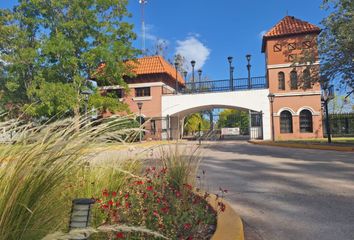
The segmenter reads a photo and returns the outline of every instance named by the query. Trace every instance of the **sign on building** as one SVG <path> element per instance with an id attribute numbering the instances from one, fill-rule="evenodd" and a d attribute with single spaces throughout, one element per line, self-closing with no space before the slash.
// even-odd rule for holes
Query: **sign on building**
<path id="1" fill-rule="evenodd" d="M 234 127 L 236 128 L 221 128 L 221 134 L 222 136 L 229 135 L 240 135 L 240 128 L 238 127 Z"/>

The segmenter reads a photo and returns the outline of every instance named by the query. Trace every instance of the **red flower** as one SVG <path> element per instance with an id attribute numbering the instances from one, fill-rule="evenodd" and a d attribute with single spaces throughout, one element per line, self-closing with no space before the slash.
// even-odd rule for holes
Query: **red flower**
<path id="1" fill-rule="evenodd" d="M 170 209 L 167 207 L 165 207 L 161 209 L 163 213 L 164 211 L 165 215 L 168 211 Z"/>
<path id="2" fill-rule="evenodd" d="M 176 197 L 180 197 L 181 195 L 182 194 L 178 191 L 176 191 Z"/>
<path id="3" fill-rule="evenodd" d="M 158 217 L 159 215 L 157 211 L 155 210 L 154 209 L 153 214 L 154 216 Z"/>
<path id="4" fill-rule="evenodd" d="M 103 190 L 102 194 L 104 197 L 108 197 L 109 195 L 108 190 L 106 189 L 104 190 Z"/>
<path id="5" fill-rule="evenodd" d="M 113 197 L 116 197 L 117 196 L 117 192 L 113 191 L 112 194 Z"/>
<path id="6" fill-rule="evenodd" d="M 110 200 L 106 203 L 108 203 L 108 205 L 112 206 L 113 205 L 113 201 L 111 200 Z"/>
<path id="7" fill-rule="evenodd" d="M 191 224 L 189 223 L 187 223 L 183 225 L 184 230 L 187 230 L 191 228 Z"/>
<path id="8" fill-rule="evenodd" d="M 152 191 L 153 190 L 153 186 L 147 186 L 146 190 L 147 188 L 147 191 Z"/>
<path id="9" fill-rule="evenodd" d="M 134 184 L 136 185 L 140 185 L 144 184 L 144 182 L 140 180 L 141 181 L 135 181 Z"/>
<path id="10" fill-rule="evenodd" d="M 118 232 L 116 235 L 116 238 L 119 239 L 124 239 L 124 234 L 122 232 Z"/>
<path id="11" fill-rule="evenodd" d="M 131 204 L 128 202 L 126 202 L 125 205 L 126 208 L 130 208 Z"/>
<path id="12" fill-rule="evenodd" d="M 119 207 L 120 206 L 120 202 L 118 200 L 115 205 L 117 206 L 115 207 Z"/>
<path id="13" fill-rule="evenodd" d="M 160 198 L 157 198 L 156 201 L 158 203 L 162 202 L 161 201 Z"/>
<path id="14" fill-rule="evenodd" d="M 130 198 L 129 197 L 129 193 L 126 193 L 124 197 L 126 199 Z"/>
<path id="15" fill-rule="evenodd" d="M 110 207 L 106 204 L 103 204 L 102 207 L 104 209 L 108 209 Z"/>

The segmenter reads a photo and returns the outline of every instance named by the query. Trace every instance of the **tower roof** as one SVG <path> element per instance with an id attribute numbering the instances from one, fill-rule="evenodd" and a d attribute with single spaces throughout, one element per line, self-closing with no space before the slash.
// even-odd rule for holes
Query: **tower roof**
<path id="1" fill-rule="evenodd" d="M 172 78 L 175 79 L 176 75 L 176 69 L 161 56 L 147 56 L 140 58 L 136 59 L 136 61 L 128 61 L 128 65 L 129 63 L 133 68 L 133 72 L 138 75 L 153 74 L 164 74 L 164 73 L 168 75 Z M 184 79 L 181 74 L 177 72 L 178 76 L 178 80 L 180 84 L 185 84 Z"/>
<path id="2" fill-rule="evenodd" d="M 265 52 L 266 40 L 274 38 L 296 35 L 310 33 L 316 33 L 316 34 L 320 33 L 321 29 L 317 26 L 308 22 L 298 19 L 292 16 L 286 16 L 272 28 L 263 36 L 262 48 L 262 52 Z"/>

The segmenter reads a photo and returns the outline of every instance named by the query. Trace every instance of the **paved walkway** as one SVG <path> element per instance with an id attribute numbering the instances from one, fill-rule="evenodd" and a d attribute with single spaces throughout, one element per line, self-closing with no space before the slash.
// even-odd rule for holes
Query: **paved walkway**
<path id="1" fill-rule="evenodd" d="M 204 159 L 200 168 L 206 171 L 206 184 L 211 192 L 216 192 L 220 187 L 230 190 L 226 198 L 231 202 L 234 209 L 242 216 L 246 229 L 246 240 L 354 240 L 354 153 L 327 151 L 295 149 L 275 147 L 252 145 L 245 142 L 218 142 L 205 146 L 203 151 Z"/>

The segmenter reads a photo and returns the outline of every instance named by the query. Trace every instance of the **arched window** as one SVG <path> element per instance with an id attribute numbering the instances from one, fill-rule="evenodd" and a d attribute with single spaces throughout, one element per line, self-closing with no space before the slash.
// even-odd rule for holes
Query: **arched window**
<path id="1" fill-rule="evenodd" d="M 284 72 L 279 72 L 278 75 L 278 89 L 281 90 L 285 90 L 285 77 Z"/>
<path id="2" fill-rule="evenodd" d="M 303 79 L 304 83 L 303 87 L 306 89 L 311 88 L 311 78 L 309 69 L 305 69 L 303 72 Z"/>
<path id="3" fill-rule="evenodd" d="M 291 133 L 293 132 L 292 115 L 289 111 L 285 110 L 281 112 L 280 117 L 280 132 L 283 133 Z"/>
<path id="4" fill-rule="evenodd" d="M 312 113 L 308 110 L 302 110 L 300 113 L 300 132 L 313 132 L 313 128 Z"/>
<path id="5" fill-rule="evenodd" d="M 293 90 L 298 89 L 298 78 L 296 70 L 294 70 L 290 72 L 290 77 L 291 89 Z"/>

